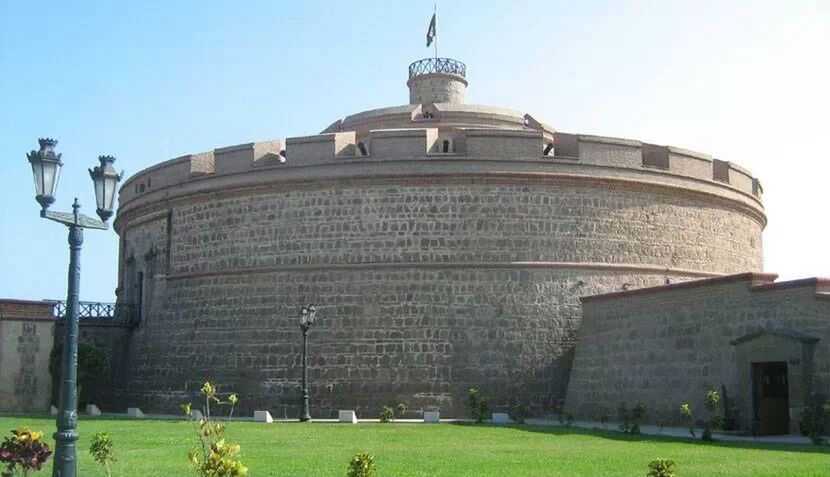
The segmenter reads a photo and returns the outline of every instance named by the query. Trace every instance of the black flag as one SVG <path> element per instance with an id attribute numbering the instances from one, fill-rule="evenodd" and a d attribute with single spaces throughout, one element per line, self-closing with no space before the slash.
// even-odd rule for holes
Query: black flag
<path id="1" fill-rule="evenodd" d="M 430 22 L 427 33 L 426 38 L 427 41 L 425 46 L 429 47 L 432 43 L 436 34 L 436 15 L 434 14 Z"/>

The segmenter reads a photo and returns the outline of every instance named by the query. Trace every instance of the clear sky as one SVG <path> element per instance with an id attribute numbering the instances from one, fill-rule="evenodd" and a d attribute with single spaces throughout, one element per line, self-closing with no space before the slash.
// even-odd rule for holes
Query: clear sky
<path id="1" fill-rule="evenodd" d="M 39 218 L 26 152 L 37 147 L 37 137 L 57 137 L 65 166 L 54 210 L 68 211 L 75 195 L 94 216 L 94 195 L 87 169 L 95 165 L 98 154 L 115 154 L 117 168 L 129 175 L 164 159 L 241 143 L 317 133 L 337 119 L 358 111 L 408 103 L 407 66 L 411 61 L 432 55 L 424 39 L 433 1 L 190 1 L 93 2 L 0 0 L 0 252 L 0 297 L 32 299 L 65 298 L 68 255 L 65 228 Z M 830 275 L 828 196 L 830 173 L 830 1 L 617 1 L 613 2 L 493 1 L 439 1 L 438 35 L 440 55 L 460 59 L 468 65 L 468 102 L 513 108 L 541 118 L 561 131 L 624 137 L 699 150 L 746 167 L 763 182 L 769 224 L 764 234 L 765 269 L 787 278 Z M 114 300 L 118 238 L 113 232 L 86 231 L 83 253 L 82 300 Z"/>

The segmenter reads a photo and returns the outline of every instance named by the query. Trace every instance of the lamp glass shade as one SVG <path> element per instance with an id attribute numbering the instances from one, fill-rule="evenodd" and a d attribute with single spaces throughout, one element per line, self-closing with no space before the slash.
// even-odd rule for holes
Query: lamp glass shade
<path id="1" fill-rule="evenodd" d="M 32 172 L 36 190 L 36 198 L 41 204 L 45 208 L 53 202 L 59 180 L 61 168 L 63 164 L 60 160 L 60 154 L 55 154 L 54 147 L 57 143 L 57 140 L 47 139 L 40 139 L 40 150 L 31 152 L 27 156 L 32 168 Z"/>
<path id="2" fill-rule="evenodd" d="M 309 324 L 313 324 L 316 314 L 316 308 L 314 305 L 310 305 L 308 309 L 308 322 Z"/>
<path id="3" fill-rule="evenodd" d="M 308 324 L 308 310 L 306 307 L 302 307 L 301 312 L 300 321 L 301 325 L 305 325 Z"/>
<path id="4" fill-rule="evenodd" d="M 89 170 L 93 183 L 96 197 L 97 213 L 105 222 L 112 214 L 117 183 L 121 180 L 121 175 L 117 174 L 111 164 L 116 160 L 111 156 L 100 156 L 99 159 L 101 165 Z"/>

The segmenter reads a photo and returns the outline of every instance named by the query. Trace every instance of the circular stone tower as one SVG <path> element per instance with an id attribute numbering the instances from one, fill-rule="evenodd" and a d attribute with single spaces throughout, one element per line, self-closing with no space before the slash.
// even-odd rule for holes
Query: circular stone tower
<path id="1" fill-rule="evenodd" d="M 466 88 L 468 84 L 466 80 L 466 65 L 458 60 L 446 58 L 429 58 L 413 62 L 409 67 L 409 78 L 407 85 L 410 91 L 410 104 L 447 103 L 455 103 L 462 104 L 466 102 Z"/>
<path id="2" fill-rule="evenodd" d="M 318 303 L 318 318 L 308 337 L 312 416 L 329 418 L 339 409 L 356 409 L 360 417 L 376 417 L 382 406 L 403 402 L 411 409 L 439 409 L 443 416 L 463 416 L 466 390 L 477 387 L 500 411 L 517 399 L 537 413 L 548 412 L 565 396 L 576 332 L 581 323 L 580 296 L 762 269 L 761 233 L 766 223 L 759 183 L 743 168 L 698 152 L 634 140 L 559 132 L 530 114 L 464 103 L 465 67 L 455 60 L 413 62 L 409 72 L 410 104 L 367 111 L 335 121 L 320 134 L 232 146 L 161 162 L 132 176 L 123 184 L 115 227 L 121 239 L 118 302 L 140 304 L 141 324 L 132 333 L 125 356 L 127 372 L 116 386 L 121 404 L 170 413 L 192 398 L 207 377 L 240 394 L 243 412 L 266 408 L 276 415 L 296 416 L 299 411 L 302 337 L 299 327 L 299 304 Z"/>

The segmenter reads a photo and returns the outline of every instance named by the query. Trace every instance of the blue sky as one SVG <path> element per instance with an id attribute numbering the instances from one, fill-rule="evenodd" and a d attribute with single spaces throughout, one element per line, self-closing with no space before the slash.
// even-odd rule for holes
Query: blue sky
<path id="1" fill-rule="evenodd" d="M 117 168 L 129 175 L 161 160 L 232 144 L 317 133 L 336 119 L 355 112 L 409 102 L 405 85 L 408 63 L 433 54 L 424 45 L 424 35 L 433 7 L 433 1 L 376 1 L 232 2 L 228 1 L 56 2 L 0 0 L 0 160 L 3 166 L 0 193 L 0 297 L 35 299 L 65 297 L 68 253 L 64 228 L 39 218 L 26 152 L 36 147 L 37 137 L 57 137 L 65 165 L 55 210 L 68 210 L 74 195 L 94 215 L 92 185 L 87 172 L 99 154 L 115 154 Z M 664 1 L 569 2 L 517 1 L 445 1 L 439 3 L 439 53 L 466 62 L 469 76 L 468 103 L 504 106 L 533 114 L 562 131 L 626 137 L 702 151 L 748 168 L 763 181 L 769 224 L 764 235 L 765 269 L 787 278 L 830 274 L 826 191 L 830 173 L 827 127 L 830 122 L 830 1 L 761 2 Z M 113 300 L 116 280 L 117 236 L 112 232 L 86 231 L 83 255 L 82 300 Z"/>

